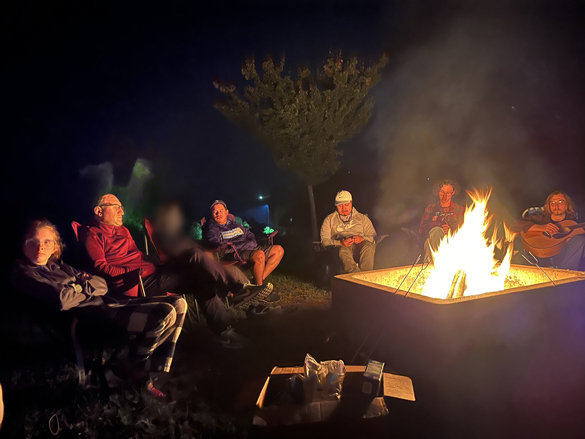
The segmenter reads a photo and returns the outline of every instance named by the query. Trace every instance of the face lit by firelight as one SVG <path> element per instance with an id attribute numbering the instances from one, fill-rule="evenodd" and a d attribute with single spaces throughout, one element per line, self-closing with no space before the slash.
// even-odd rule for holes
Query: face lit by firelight
<path id="1" fill-rule="evenodd" d="M 30 262 L 36 265 L 46 265 L 49 260 L 55 251 L 56 247 L 56 237 L 52 229 L 47 227 L 43 227 L 36 229 L 34 235 L 28 237 L 24 244 L 23 250 L 24 254 Z"/>
<path id="2" fill-rule="evenodd" d="M 564 196 L 560 194 L 553 196 L 549 202 L 549 208 L 552 215 L 558 217 L 564 216 L 567 210 L 567 204 L 566 200 Z"/>
<path id="3" fill-rule="evenodd" d="M 439 197 L 441 206 L 446 206 L 450 205 L 452 197 L 454 194 L 454 189 L 452 185 L 443 185 L 439 192 Z"/>
<path id="4" fill-rule="evenodd" d="M 338 213 L 343 216 L 346 216 L 350 214 L 352 210 L 352 202 L 348 202 L 350 203 L 340 204 L 336 206 L 337 208 Z"/>
<path id="5" fill-rule="evenodd" d="M 212 208 L 212 216 L 215 222 L 221 225 L 223 225 L 227 223 L 227 216 L 229 212 L 222 204 L 215 204 Z"/>
<path id="6" fill-rule="evenodd" d="M 117 226 L 122 226 L 123 223 L 124 209 L 119 199 L 115 196 L 111 194 L 108 194 L 102 197 L 98 205 L 94 208 L 94 212 L 98 221 L 103 224 Z"/>

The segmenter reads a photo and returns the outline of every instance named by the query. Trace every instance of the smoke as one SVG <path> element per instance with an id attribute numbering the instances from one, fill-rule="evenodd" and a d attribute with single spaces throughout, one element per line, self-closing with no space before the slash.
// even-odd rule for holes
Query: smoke
<path id="1" fill-rule="evenodd" d="M 505 17 L 468 10 L 443 23 L 426 42 L 404 52 L 387 74 L 375 93 L 376 111 L 369 133 L 370 141 L 379 149 L 381 183 L 380 198 L 374 216 L 385 225 L 403 224 L 422 214 L 424 207 L 435 200 L 431 193 L 432 182 L 441 177 L 457 178 L 464 188 L 493 185 L 495 202 L 514 214 L 524 209 L 519 202 L 538 200 L 543 201 L 551 187 L 559 183 L 557 175 L 550 171 L 546 159 L 536 152 L 539 129 L 533 125 L 543 107 L 549 112 L 558 79 L 554 65 L 553 45 L 542 31 L 538 21 L 511 14 Z M 458 200 L 463 204 L 466 198 L 463 194 Z"/>
<path id="2" fill-rule="evenodd" d="M 113 167 L 111 162 L 104 162 L 97 165 L 90 165 L 83 167 L 80 171 L 80 176 L 88 181 L 93 187 L 93 192 L 96 194 L 104 194 L 110 192 L 114 183 L 114 176 Z"/>

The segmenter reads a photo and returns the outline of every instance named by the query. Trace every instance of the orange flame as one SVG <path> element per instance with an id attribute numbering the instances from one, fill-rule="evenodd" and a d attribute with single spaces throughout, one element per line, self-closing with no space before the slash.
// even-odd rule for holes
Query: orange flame
<path id="1" fill-rule="evenodd" d="M 466 208 L 463 226 L 453 234 L 449 233 L 441 242 L 436 252 L 433 251 L 434 265 L 429 267 L 430 273 L 423 287 L 422 294 L 432 297 L 445 299 L 452 292 L 455 285 L 466 296 L 481 294 L 504 289 L 504 283 L 509 272 L 513 250 L 512 244 L 514 236 L 504 225 L 506 237 L 498 239 L 495 230 L 490 238 L 485 236 L 492 220 L 488 213 L 487 204 L 491 194 L 491 189 L 486 194 L 476 190 L 468 193 L 472 200 L 472 204 Z M 503 259 L 501 263 L 493 256 L 496 246 L 500 249 L 505 242 L 509 242 Z"/>

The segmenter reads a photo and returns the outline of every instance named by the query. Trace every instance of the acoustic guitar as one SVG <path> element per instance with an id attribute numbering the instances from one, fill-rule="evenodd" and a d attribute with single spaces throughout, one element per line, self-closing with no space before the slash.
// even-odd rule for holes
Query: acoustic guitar
<path id="1" fill-rule="evenodd" d="M 529 251 L 536 256 L 542 258 L 552 257 L 558 255 L 570 239 L 575 236 L 581 234 L 585 234 L 585 223 L 577 223 L 571 220 L 565 220 L 554 224 L 559 228 L 559 232 L 555 234 L 551 234 L 547 232 L 521 232 L 521 239 L 525 249 Z"/>

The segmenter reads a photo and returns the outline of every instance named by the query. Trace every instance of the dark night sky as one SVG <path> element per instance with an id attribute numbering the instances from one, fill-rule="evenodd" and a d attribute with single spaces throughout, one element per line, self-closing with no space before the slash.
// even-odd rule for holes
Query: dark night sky
<path id="1" fill-rule="evenodd" d="M 72 4 L 4 5 L 2 28 L 7 49 L 2 63 L 5 155 L 3 173 L 9 184 L 4 197 L 18 221 L 40 213 L 64 224 L 79 215 L 80 205 L 85 209 L 95 195 L 80 181 L 79 170 L 86 165 L 112 160 L 117 184 L 125 184 L 136 156 L 154 159 L 159 173 L 159 189 L 162 195 L 181 197 L 193 210 L 202 210 L 216 197 L 244 206 L 262 193 L 298 201 L 296 206 L 305 206 L 305 190 L 296 178 L 277 169 L 259 143 L 227 122 L 211 105 L 218 95 L 211 83 L 212 77 L 240 80 L 240 65 L 246 56 L 287 53 L 287 67 L 294 73 L 299 62 L 318 63 L 331 48 L 359 54 L 369 61 L 386 49 L 392 60 L 375 92 L 376 107 L 371 123 L 346 146 L 342 172 L 317 190 L 321 218 L 331 207 L 331 199 L 340 185 L 355 192 L 364 210 L 369 210 L 384 224 L 397 224 L 421 210 L 428 199 L 429 181 L 444 175 L 455 175 L 466 186 L 487 183 L 493 185 L 507 209 L 514 212 L 522 205 L 540 203 L 552 187 L 563 187 L 583 203 L 585 195 L 582 167 L 585 119 L 585 88 L 582 78 L 585 47 L 583 2 L 554 1 L 486 2 L 472 0 L 443 2 L 427 1 L 390 2 L 226 2 L 159 2 L 158 6 L 121 2 L 77 2 Z"/>

